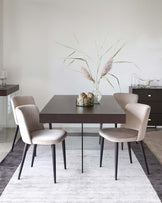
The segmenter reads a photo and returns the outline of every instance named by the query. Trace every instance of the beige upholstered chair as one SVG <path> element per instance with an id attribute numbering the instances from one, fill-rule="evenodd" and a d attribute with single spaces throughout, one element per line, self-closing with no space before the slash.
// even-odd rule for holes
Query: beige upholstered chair
<path id="1" fill-rule="evenodd" d="M 138 96 L 137 94 L 125 93 L 116 93 L 113 95 L 116 100 L 123 110 L 125 111 L 125 106 L 129 103 L 137 103 L 138 101 Z M 123 151 L 123 143 L 121 143 L 121 148 Z M 117 127 L 117 123 L 116 122 L 115 127 Z"/>
<path id="2" fill-rule="evenodd" d="M 129 103 L 137 103 L 138 101 L 138 96 L 137 94 L 125 93 L 114 93 L 114 95 L 113 95 L 116 100 L 123 110 L 125 111 L 125 106 Z M 121 143 L 121 148 L 123 151 L 123 143 Z M 100 129 L 102 129 L 102 124 L 100 124 Z M 117 123 L 115 123 L 115 127 L 117 128 Z M 100 137 L 99 143 L 101 142 L 101 138 Z"/>
<path id="3" fill-rule="evenodd" d="M 16 111 L 15 113 L 16 107 L 23 105 L 34 104 L 35 104 L 34 98 L 31 96 L 15 96 L 11 98 L 11 104 L 13 112 L 14 118 L 16 125 L 16 129 L 15 134 L 12 145 L 11 151 L 13 151 L 15 143 L 19 129 L 19 126 L 18 121 L 16 115 Z"/>
<path id="4" fill-rule="evenodd" d="M 33 96 L 15 96 L 11 98 L 11 104 L 13 112 L 14 118 L 16 125 L 16 129 L 12 145 L 11 150 L 12 151 L 13 151 L 15 143 L 19 129 L 19 127 L 17 119 L 15 109 L 16 111 L 16 107 L 23 105 L 25 105 L 34 104 L 35 106 L 35 102 Z M 49 123 L 49 128 L 52 129 L 52 125 L 53 124 Z M 36 154 L 36 150 L 35 148 L 35 152 Z"/>
<path id="5" fill-rule="evenodd" d="M 125 112 L 125 106 L 129 103 L 137 103 L 138 101 L 138 95 L 137 94 L 125 93 L 116 93 L 113 95 L 116 100 Z"/>
<path id="6" fill-rule="evenodd" d="M 104 128 L 99 131 L 100 136 L 102 137 L 101 140 L 100 160 L 100 168 L 102 165 L 103 150 L 104 144 L 104 138 L 107 140 L 115 143 L 115 180 L 117 180 L 117 176 L 118 158 L 118 143 L 125 142 L 129 143 L 128 144 L 128 148 L 130 157 L 130 161 L 132 162 L 131 151 L 131 142 L 138 142 L 142 151 L 146 167 L 147 172 L 149 175 L 149 171 L 143 146 L 143 144 L 142 140 L 144 139 L 147 126 L 147 124 L 150 112 L 150 106 L 143 104 L 135 103 L 131 103 L 133 104 L 127 104 L 125 108 L 126 114 L 126 123 L 120 126 L 122 127 L 118 128 Z"/>
<path id="7" fill-rule="evenodd" d="M 64 167 L 66 170 L 66 161 L 65 142 L 65 138 L 67 133 L 64 130 L 60 129 L 55 129 L 51 130 L 47 129 L 44 129 L 43 124 L 39 123 L 39 111 L 36 105 L 23 105 L 25 106 L 20 106 L 16 108 L 16 116 L 20 129 L 21 136 L 23 141 L 25 145 L 19 172 L 18 179 L 20 179 L 21 174 L 26 155 L 29 145 L 35 145 L 33 146 L 40 145 L 51 145 L 52 151 L 53 170 L 54 178 L 54 183 L 56 183 L 56 159 L 55 144 L 62 142 L 63 153 L 64 163 Z M 33 150 L 32 161 L 32 167 L 34 162 L 35 153 Z"/>

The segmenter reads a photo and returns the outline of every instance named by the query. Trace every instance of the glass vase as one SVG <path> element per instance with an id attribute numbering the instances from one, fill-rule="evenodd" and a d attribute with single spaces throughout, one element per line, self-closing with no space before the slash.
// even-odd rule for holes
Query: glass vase
<path id="1" fill-rule="evenodd" d="M 1 69 L 3 70 L 0 70 L 0 74 L 1 86 L 4 87 L 6 86 L 7 75 L 7 71 L 5 69 Z"/>
<path id="2" fill-rule="evenodd" d="M 99 89 L 99 82 L 95 82 L 93 91 L 94 97 L 94 104 L 100 104 L 101 103 L 102 95 Z"/>

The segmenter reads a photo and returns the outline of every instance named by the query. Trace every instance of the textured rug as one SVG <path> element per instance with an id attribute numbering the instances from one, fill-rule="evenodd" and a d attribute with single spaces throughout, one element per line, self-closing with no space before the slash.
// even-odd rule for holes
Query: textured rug
<path id="1" fill-rule="evenodd" d="M 84 173 L 81 175 L 81 154 L 80 150 L 67 150 L 67 170 L 63 170 L 63 164 L 62 151 L 57 149 L 57 184 L 53 183 L 51 152 L 50 147 L 42 146 L 38 146 L 38 151 L 34 166 L 32 169 L 30 166 L 31 161 L 32 147 L 29 151 L 27 155 L 22 174 L 21 180 L 17 180 L 17 178 L 19 167 L 16 171 L 2 194 L 0 198 L 0 202 L 10 203 L 15 202 L 34 202 L 61 202 L 85 202 L 102 202 L 121 203 L 119 202 L 128 203 L 156 203 L 161 202 L 151 184 L 140 165 L 133 152 L 133 164 L 130 164 L 127 149 L 119 153 L 119 166 L 118 181 L 114 181 L 114 146 L 110 143 L 108 149 L 104 150 L 103 167 L 99 169 L 99 150 L 84 150 Z"/>
<path id="2" fill-rule="evenodd" d="M 156 157 L 161 164 L 162 166 L 162 130 L 157 130 L 155 131 L 147 132 L 146 136 L 144 140 L 145 143 Z"/>

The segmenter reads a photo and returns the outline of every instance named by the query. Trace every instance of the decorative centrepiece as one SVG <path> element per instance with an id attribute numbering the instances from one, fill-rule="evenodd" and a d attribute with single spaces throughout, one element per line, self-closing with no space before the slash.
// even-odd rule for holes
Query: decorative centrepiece
<path id="1" fill-rule="evenodd" d="M 78 106 L 85 107 L 89 107 L 94 105 L 94 94 L 90 92 L 86 94 L 83 92 L 78 95 L 76 105 Z"/>
<path id="2" fill-rule="evenodd" d="M 100 104 L 102 96 L 101 92 L 100 91 L 100 84 L 101 80 L 103 80 L 107 81 L 108 85 L 114 88 L 114 81 L 116 81 L 119 88 L 120 88 L 120 85 L 118 77 L 113 73 L 111 72 L 113 64 L 124 63 L 131 63 L 133 62 L 120 60 L 116 59 L 116 58 L 125 45 L 126 44 L 119 41 L 113 43 L 111 42 L 110 41 L 111 45 L 107 44 L 107 40 L 105 39 L 101 44 L 95 43 L 96 50 L 96 54 L 94 59 L 92 55 L 87 54 L 86 51 L 81 49 L 81 45 L 78 40 L 79 39 L 75 38 L 77 43 L 75 47 L 73 47 L 70 45 L 65 45 L 61 43 L 59 43 L 60 45 L 65 47 L 65 48 L 69 49 L 70 52 L 68 54 L 64 59 L 64 63 L 68 66 L 72 66 L 72 70 L 74 70 L 75 72 L 75 68 L 80 66 L 80 70 L 76 70 L 77 72 L 81 72 L 85 77 L 87 79 L 93 83 L 94 84 L 94 88 L 93 92 L 94 96 L 94 103 L 96 104 Z M 113 80 L 113 82 L 111 82 L 111 77 Z M 93 47 L 92 49 L 92 54 L 93 52 Z M 77 65 L 74 64 L 77 63 Z"/>

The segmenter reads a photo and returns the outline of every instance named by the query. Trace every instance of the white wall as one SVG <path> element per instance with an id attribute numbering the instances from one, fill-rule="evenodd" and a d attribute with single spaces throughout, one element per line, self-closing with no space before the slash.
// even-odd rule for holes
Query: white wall
<path id="1" fill-rule="evenodd" d="M 3 52 L 4 67 L 8 69 L 8 82 L 20 84 L 20 94 L 34 96 L 39 107 L 42 108 L 51 97 L 55 94 L 77 94 L 82 91 L 88 91 L 93 89 L 92 85 L 89 81 L 82 77 L 80 73 L 69 70 L 63 63 L 63 57 L 69 53 L 68 50 L 58 45 L 56 42 L 59 42 L 73 46 L 76 44 L 73 36 L 75 33 L 80 42 L 82 48 L 96 59 L 94 42 L 101 43 L 107 35 L 109 44 L 119 39 L 127 44 L 117 57 L 120 60 L 125 60 L 134 61 L 141 69 L 140 71 L 131 64 L 126 64 L 114 65 L 111 72 L 115 74 L 119 77 L 122 91 L 128 92 L 128 87 L 131 83 L 131 74 L 136 73 L 144 78 L 162 78 L 162 0 L 119 0 L 81 0 L 83 1 L 70 0 L 5 0 L 4 5 L 3 16 L 4 28 L 3 32 L 4 36 L 3 41 L 4 45 Z M 114 91 L 105 81 L 102 81 L 100 89 L 103 94 L 111 94 L 115 91 L 119 91 L 116 84 Z M 78 70 L 80 63 L 72 67 Z M 105 58 L 103 64 L 106 62 L 107 58 Z M 96 70 L 95 66 L 90 68 Z"/>

